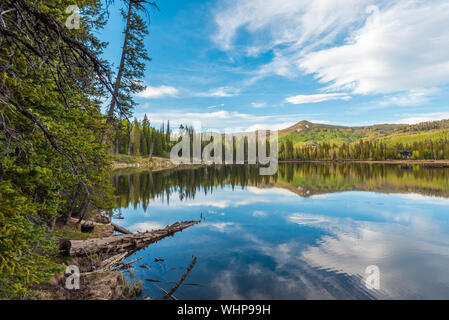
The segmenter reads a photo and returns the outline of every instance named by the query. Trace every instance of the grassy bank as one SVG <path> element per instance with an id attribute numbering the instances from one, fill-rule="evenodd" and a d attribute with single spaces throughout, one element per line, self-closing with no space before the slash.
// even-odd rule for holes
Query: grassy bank
<path id="1" fill-rule="evenodd" d="M 141 294 L 141 283 L 128 283 L 125 279 L 122 272 L 110 270 L 100 271 L 95 271 L 99 265 L 101 265 L 105 258 L 97 254 L 84 257 L 66 257 L 61 254 L 54 257 L 54 263 L 60 265 L 60 272 L 57 272 L 54 276 L 38 286 L 32 289 L 33 295 L 25 298 L 29 299 L 50 300 L 113 300 L 136 297 Z M 71 219 L 67 225 L 56 227 L 52 234 L 59 242 L 66 239 L 75 240 L 85 240 L 109 237 L 114 235 L 114 227 L 109 224 L 100 223 L 96 222 L 93 232 L 89 233 L 85 233 L 81 231 L 81 226 L 76 219 Z M 69 266 L 77 266 L 81 273 L 79 290 L 67 290 L 66 285 L 67 279 L 65 273 L 65 269 Z"/>
<path id="2" fill-rule="evenodd" d="M 174 165 L 169 158 L 152 157 L 151 161 L 148 157 L 121 155 L 112 155 L 114 169 L 140 168 L 153 170 L 152 172 L 178 168 L 198 167 L 198 165 L 193 166 L 185 165 Z M 418 164 L 426 166 L 445 167 L 449 167 L 449 160 L 306 160 L 280 160 L 279 163 L 333 163 L 331 162 L 340 163 L 351 163 L 384 164 Z"/>
<path id="3" fill-rule="evenodd" d="M 172 163 L 169 158 L 158 157 L 154 157 L 150 158 L 141 156 L 116 155 L 112 155 L 113 165 L 113 169 L 138 168 L 149 169 L 153 171 L 157 171 L 176 168 L 181 166 Z"/>

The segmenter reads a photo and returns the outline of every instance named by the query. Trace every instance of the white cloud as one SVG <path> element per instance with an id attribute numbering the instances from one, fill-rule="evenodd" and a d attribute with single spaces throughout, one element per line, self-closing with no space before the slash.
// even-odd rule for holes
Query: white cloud
<path id="1" fill-rule="evenodd" d="M 216 279 L 211 283 L 211 287 L 216 289 L 218 296 L 218 300 L 244 300 L 244 297 L 238 293 L 238 287 L 239 281 L 236 281 L 235 277 L 234 277 L 232 272 L 228 271 L 225 271 L 219 274 L 218 274 Z"/>
<path id="2" fill-rule="evenodd" d="M 351 96 L 348 95 L 344 93 L 328 93 L 326 94 L 302 95 L 293 96 L 286 99 L 285 101 L 292 104 L 297 104 L 318 103 L 333 100 L 342 100 L 347 101 L 351 99 Z"/>
<path id="3" fill-rule="evenodd" d="M 449 82 L 449 3 L 445 1 L 400 1 L 393 5 L 380 11 L 367 21 L 362 28 L 352 33 L 344 45 L 306 54 L 299 62 L 299 66 L 306 74 L 313 74 L 322 83 L 328 84 L 330 89 L 350 89 L 355 93 L 365 94 L 376 93 L 389 93 L 420 88 L 426 88 L 445 84 Z"/>
<path id="4" fill-rule="evenodd" d="M 435 112 L 433 113 L 406 115 L 406 117 L 398 120 L 399 121 L 395 121 L 395 123 L 404 124 L 414 124 L 431 121 L 435 121 L 443 119 L 449 119 L 449 112 Z"/>
<path id="5" fill-rule="evenodd" d="M 180 90 L 174 87 L 161 85 L 163 86 L 155 87 L 147 86 L 143 91 L 137 94 L 138 97 L 150 99 L 154 99 L 166 97 L 176 97 L 180 94 Z M 239 95 L 241 90 L 239 89 L 227 86 L 222 87 L 214 88 L 206 92 L 195 92 L 184 90 L 187 95 L 195 97 L 223 98 L 232 97 Z M 213 108 L 221 106 L 224 106 L 224 104 L 210 106 Z"/>
<path id="6" fill-rule="evenodd" d="M 211 90 L 207 92 L 199 93 L 196 94 L 196 96 L 201 97 L 232 97 L 236 96 L 240 94 L 240 89 L 238 89 L 230 87 L 220 87 Z"/>
<path id="7" fill-rule="evenodd" d="M 186 206 L 191 207 L 201 206 L 212 207 L 221 209 L 225 209 L 231 206 L 231 202 L 228 200 L 219 200 L 221 201 L 213 200 L 209 200 L 211 201 L 205 200 L 203 201 L 199 200 L 201 201 L 197 201 L 190 203 L 186 204 Z"/>
<path id="8" fill-rule="evenodd" d="M 248 132 L 251 132 L 261 130 L 280 130 L 288 128 L 294 125 L 297 122 L 288 121 L 290 122 L 274 123 L 275 124 L 260 123 L 252 125 L 247 128 L 238 131 Z"/>
<path id="9" fill-rule="evenodd" d="M 257 210 L 259 211 L 254 211 L 252 215 L 254 217 L 263 217 L 267 216 L 267 213 L 265 211 Z"/>
<path id="10" fill-rule="evenodd" d="M 252 186 L 248 186 L 247 189 L 250 193 L 258 195 L 276 195 L 289 196 L 297 199 L 297 195 L 289 190 L 281 188 L 274 188 L 276 187 L 270 188 L 260 188 Z"/>
<path id="11" fill-rule="evenodd" d="M 420 194 L 416 194 L 410 193 L 412 194 L 404 194 L 396 195 L 400 198 L 405 199 L 408 201 L 416 201 L 422 203 L 430 204 L 435 205 L 449 206 L 449 199 L 440 197 L 430 196 L 425 196 Z"/>
<path id="12" fill-rule="evenodd" d="M 213 109 L 221 107 L 224 107 L 226 105 L 224 104 L 219 104 L 221 105 L 217 105 L 209 106 L 208 109 Z"/>
<path id="13" fill-rule="evenodd" d="M 244 1 L 225 1 L 223 5 L 215 11 L 215 21 L 218 27 L 218 31 L 214 37 L 214 41 L 224 50 L 234 50 L 234 43 L 240 30 L 245 29 L 247 32 L 258 35 L 252 39 L 247 39 L 245 51 L 248 55 L 253 56 L 281 44 L 297 45 L 302 44 L 309 44 L 320 39 L 327 38 L 329 34 L 335 36 L 350 23 L 359 19 L 358 14 L 371 1 L 365 0 L 346 0 L 342 1 L 328 0 L 303 1 L 293 0 L 277 1 L 273 0 L 248 0 Z"/>
<path id="14" fill-rule="evenodd" d="M 167 86 L 152 87 L 148 86 L 146 89 L 141 92 L 137 94 L 138 97 L 150 99 L 161 98 L 167 96 L 171 96 L 173 97 L 178 95 L 179 94 L 179 90 L 173 87 Z"/>
<path id="15" fill-rule="evenodd" d="M 227 51 L 232 55 L 236 53 L 254 56 L 265 52 L 272 51 L 274 55 L 272 62 L 259 69 L 259 76 L 272 73 L 283 76 L 292 77 L 297 71 L 295 64 L 303 54 L 323 45 L 328 44 L 350 28 L 355 22 L 359 23 L 366 17 L 362 14 L 366 7 L 373 0 L 319 0 L 309 1 L 287 0 L 280 1 L 274 0 L 249 0 L 245 1 L 227 1 L 215 11 L 215 21 L 218 27 L 218 31 L 213 38 L 220 48 Z M 243 44 L 238 43 L 238 33 L 243 30 L 254 37 L 246 37 Z"/>
<path id="16" fill-rule="evenodd" d="M 215 223 L 205 223 L 200 225 L 200 227 L 206 227 L 215 231 L 222 233 L 227 233 L 239 230 L 240 228 L 241 227 L 237 224 L 232 222 L 217 222 Z"/>
<path id="17" fill-rule="evenodd" d="M 155 113 L 146 113 L 152 124 L 159 124 L 165 122 L 169 119 L 173 128 L 179 127 L 180 124 L 187 125 L 201 125 L 201 130 L 216 130 L 224 133 L 225 131 L 236 132 L 244 132 L 265 129 L 269 129 L 273 130 L 280 129 L 284 129 L 293 125 L 299 121 L 306 119 L 316 123 L 324 123 L 323 121 L 316 119 L 320 114 L 297 114 L 267 115 L 261 116 L 237 112 L 233 112 L 225 110 L 210 112 L 187 112 L 184 110 L 175 110 L 171 111 L 163 111 Z M 136 118 L 143 119 L 144 113 L 136 114 Z"/>
<path id="18" fill-rule="evenodd" d="M 266 103 L 262 102 L 255 102 L 251 103 L 251 106 L 254 108 L 264 108 L 266 105 Z"/>
<path id="19" fill-rule="evenodd" d="M 296 213 L 287 217 L 287 220 L 292 223 L 300 225 L 312 225 L 317 224 L 328 223 L 332 221 L 327 217 L 313 214 L 301 213 Z"/>
<path id="20" fill-rule="evenodd" d="M 235 208 L 249 205 L 257 203 L 270 202 L 270 200 L 264 197 L 263 198 L 253 197 L 248 197 L 243 200 L 228 199 L 220 200 L 196 200 L 190 203 L 183 204 L 184 206 L 191 207 L 199 207 L 197 206 L 205 207 L 209 207 L 221 209 L 224 209 L 232 207 Z"/>
<path id="21" fill-rule="evenodd" d="M 370 265 L 378 265 L 381 270 L 381 290 L 377 293 L 386 298 L 415 299 L 424 297 L 431 299 L 446 295 L 447 281 L 445 274 L 448 259 L 447 236 L 440 233 L 434 228 L 416 230 L 414 224 L 402 226 L 395 224 L 388 225 L 369 222 L 355 222 L 351 229 L 340 229 L 338 220 L 334 220 L 331 225 L 332 235 L 322 237 L 318 245 L 314 245 L 302 252 L 302 258 L 312 266 L 321 270 L 337 270 L 348 275 L 355 275 L 362 278 L 366 277 L 365 268 Z M 415 261 L 412 263 L 404 263 L 404 261 Z M 435 221 L 426 222 L 434 225 Z"/>
<path id="22" fill-rule="evenodd" d="M 356 94 L 367 94 L 408 92 L 407 96 L 391 98 L 390 104 L 403 105 L 414 105 L 425 101 L 426 97 L 414 91 L 440 86 L 449 83 L 449 3 L 445 0 L 414 1 L 410 0 L 399 0 L 394 2 L 381 0 L 322 0 L 308 1 L 286 0 L 249 0 L 240 2 L 228 1 L 215 11 L 215 20 L 218 27 L 214 40 L 222 50 L 228 51 L 230 55 L 239 54 L 254 56 L 270 51 L 273 55 L 272 61 L 259 68 L 254 79 L 273 74 L 291 78 L 301 73 L 314 75 L 319 82 L 326 85 L 328 90 L 349 90 Z M 238 38 L 245 31 L 245 37 Z"/>
<path id="23" fill-rule="evenodd" d="M 392 97 L 388 98 L 380 103 L 381 106 L 392 106 L 390 105 L 399 106 L 416 106 L 424 104 L 428 102 L 430 96 L 438 92 L 440 90 L 437 88 L 430 88 L 426 89 L 414 89 L 402 94 L 396 95 Z"/>
<path id="24" fill-rule="evenodd" d="M 208 210 L 208 214 L 223 216 L 225 216 L 225 213 L 224 212 L 220 212 L 213 210 Z"/>
<path id="25" fill-rule="evenodd" d="M 156 222 L 143 222 L 139 223 L 132 225 L 129 229 L 134 232 L 145 232 L 155 230 L 163 229 L 164 227 L 165 226 L 161 224 Z"/>

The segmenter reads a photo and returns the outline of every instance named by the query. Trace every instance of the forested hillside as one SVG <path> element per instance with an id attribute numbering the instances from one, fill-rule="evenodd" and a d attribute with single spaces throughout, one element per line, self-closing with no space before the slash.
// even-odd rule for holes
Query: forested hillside
<path id="1" fill-rule="evenodd" d="M 302 121 L 289 128 L 279 131 L 280 141 L 290 140 L 296 148 L 297 147 L 303 145 L 322 143 L 324 142 L 334 144 L 350 143 L 365 138 L 374 138 L 390 134 L 397 130 L 401 129 L 402 125 L 387 124 L 363 127 L 351 127 L 337 126 L 322 124 L 317 124 L 306 121 Z"/>
<path id="2" fill-rule="evenodd" d="M 440 160 L 449 159 L 449 119 L 440 121 L 429 122 L 413 125 L 385 124 L 362 127 L 348 127 L 319 124 L 303 121 L 289 128 L 279 131 L 279 155 L 282 160 L 399 160 L 407 159 L 416 160 Z M 113 154 L 121 154 L 137 156 L 168 156 L 174 143 L 169 140 L 172 133 L 169 121 L 158 129 L 151 125 L 150 120 L 145 116 L 142 122 L 136 119 L 132 122 L 122 121 L 115 132 Z M 194 129 L 186 127 L 192 135 Z M 209 143 L 203 142 L 203 148 Z"/>
<path id="3" fill-rule="evenodd" d="M 347 127 L 316 124 L 305 121 L 300 122 L 294 126 L 280 132 L 280 159 L 285 160 L 393 160 L 411 159 L 416 160 L 444 160 L 449 159 L 449 120 L 422 123 L 414 125 L 403 125 L 387 124 L 362 127 Z"/>

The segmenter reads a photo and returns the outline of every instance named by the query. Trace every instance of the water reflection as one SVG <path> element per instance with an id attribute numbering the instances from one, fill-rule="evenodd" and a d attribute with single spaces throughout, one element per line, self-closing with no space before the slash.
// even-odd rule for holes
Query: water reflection
<path id="1" fill-rule="evenodd" d="M 260 188 L 268 188 L 276 186 L 290 190 L 303 197 L 319 194 L 356 190 L 389 193 L 415 193 L 449 198 L 449 169 L 427 169 L 417 165 L 410 168 L 397 165 L 341 164 L 296 164 L 280 165 L 278 173 L 273 176 L 260 176 L 258 168 L 251 166 L 237 166 L 203 167 L 191 170 L 168 171 L 155 173 L 132 170 L 118 170 L 113 178 L 120 200 L 117 207 L 127 207 L 131 202 L 134 206 L 142 205 L 145 211 L 151 199 L 165 199 L 169 204 L 170 198 L 173 194 L 181 199 L 194 199 L 198 191 L 207 194 L 213 192 L 215 188 L 229 185 L 233 188 L 238 187 L 256 186 Z"/>
<path id="2" fill-rule="evenodd" d="M 134 277 L 144 280 L 148 278 L 175 282 L 183 272 L 181 268 L 190 264 L 193 255 L 198 256 L 198 264 L 189 276 L 189 282 L 200 283 L 201 287 L 181 287 L 176 294 L 178 299 L 316 299 L 449 298 L 449 275 L 444 271 L 449 263 L 449 220 L 447 216 L 449 205 L 449 171 L 445 169 L 432 170 L 419 167 L 405 168 L 395 165 L 303 164 L 280 165 L 278 175 L 271 177 L 259 176 L 257 168 L 249 166 L 215 167 L 156 173 L 127 171 L 118 173 L 114 178 L 120 203 L 120 211 L 125 219 L 120 223 L 136 232 L 154 229 L 176 221 L 195 219 L 202 213 L 206 218 L 205 223 L 148 248 L 144 253 L 151 270 L 137 269 Z M 381 291 L 368 290 L 361 281 L 366 277 L 365 270 L 368 265 L 378 265 L 381 271 Z M 145 294 L 157 299 L 162 292 L 152 283 L 145 283 Z M 161 266 L 153 264 L 154 257 L 162 257 L 166 262 Z"/>

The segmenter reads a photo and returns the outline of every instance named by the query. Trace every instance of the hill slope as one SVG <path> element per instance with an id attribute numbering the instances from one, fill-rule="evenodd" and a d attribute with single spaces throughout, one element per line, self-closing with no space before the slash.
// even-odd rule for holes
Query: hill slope
<path id="1" fill-rule="evenodd" d="M 427 122 L 414 125 L 398 124 L 384 124 L 360 127 L 347 127 L 313 123 L 306 121 L 302 121 L 289 128 L 279 131 L 280 142 L 285 142 L 287 139 L 291 141 L 295 147 L 303 146 L 309 144 L 315 145 L 324 142 L 338 145 L 355 142 L 361 140 L 384 141 L 388 144 L 403 143 L 412 143 L 416 141 L 449 139 L 449 120 L 442 120 L 440 121 Z"/>

